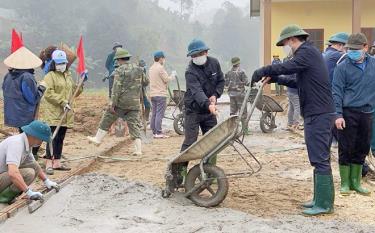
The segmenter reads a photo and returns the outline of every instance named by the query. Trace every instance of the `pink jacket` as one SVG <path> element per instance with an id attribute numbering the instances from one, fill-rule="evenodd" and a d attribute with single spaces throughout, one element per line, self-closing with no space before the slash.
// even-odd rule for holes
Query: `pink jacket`
<path id="1" fill-rule="evenodd" d="M 150 90 L 149 95 L 150 93 L 150 97 L 160 96 L 167 97 L 168 93 L 167 92 L 168 82 L 174 79 L 170 76 L 169 76 L 164 67 L 158 62 L 154 62 L 152 66 L 151 66 L 149 70 Z"/>

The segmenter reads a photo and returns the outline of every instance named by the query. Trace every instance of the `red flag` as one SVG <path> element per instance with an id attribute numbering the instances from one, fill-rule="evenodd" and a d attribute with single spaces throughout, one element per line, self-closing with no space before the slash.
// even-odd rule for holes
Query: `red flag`
<path id="1" fill-rule="evenodd" d="M 21 47 L 23 46 L 23 41 L 21 36 L 17 33 L 15 29 L 12 29 L 11 47 L 11 53 L 15 52 L 17 50 Z"/>
<path id="2" fill-rule="evenodd" d="M 77 69 L 77 73 L 82 77 L 85 73 L 87 76 L 87 71 L 85 65 L 84 49 L 83 44 L 83 38 L 81 35 L 77 49 L 78 64 Z"/>

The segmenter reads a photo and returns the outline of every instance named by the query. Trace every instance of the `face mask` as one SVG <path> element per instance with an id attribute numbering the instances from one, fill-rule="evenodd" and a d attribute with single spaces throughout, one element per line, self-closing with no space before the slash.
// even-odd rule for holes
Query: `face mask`
<path id="1" fill-rule="evenodd" d="M 61 72 L 61 73 L 65 72 L 67 64 L 56 64 L 56 71 Z"/>
<path id="2" fill-rule="evenodd" d="M 292 49 L 290 45 L 284 45 L 283 48 L 284 53 L 287 57 L 291 55 L 292 55 L 293 51 L 292 53 Z"/>
<path id="3" fill-rule="evenodd" d="M 348 57 L 352 60 L 354 61 L 358 61 L 362 59 L 363 55 L 363 50 L 348 50 L 347 53 Z"/>
<path id="4" fill-rule="evenodd" d="M 192 58 L 193 63 L 199 66 L 204 65 L 207 61 L 207 55 L 202 55 L 204 56 L 200 56 L 198 57 Z"/>

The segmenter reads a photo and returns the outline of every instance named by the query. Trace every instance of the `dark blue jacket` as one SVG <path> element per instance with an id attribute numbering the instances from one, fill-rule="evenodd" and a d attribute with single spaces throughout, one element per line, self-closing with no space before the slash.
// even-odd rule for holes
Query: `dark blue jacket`
<path id="1" fill-rule="evenodd" d="M 300 99 L 301 112 L 303 117 L 306 117 L 319 114 L 330 113 L 334 113 L 334 107 L 332 94 L 329 79 L 328 70 L 321 54 L 313 44 L 309 42 L 305 42 L 295 51 L 292 59 L 281 64 L 266 66 L 254 72 L 253 79 L 255 81 L 267 76 L 272 77 L 272 81 L 285 86 L 297 88 Z M 296 79 L 291 76 L 278 76 L 281 75 L 290 75 L 292 74 L 296 74 Z"/>
<path id="2" fill-rule="evenodd" d="M 114 65 L 114 61 L 115 51 L 114 51 L 108 55 L 105 66 L 109 73 L 110 76 L 113 72 L 115 68 Z"/>
<path id="3" fill-rule="evenodd" d="M 330 81 L 331 85 L 332 85 L 333 76 L 334 70 L 338 61 L 342 56 L 344 53 L 335 49 L 336 48 L 328 47 L 324 53 L 323 52 L 323 57 L 326 64 L 328 68 Z"/>
<path id="4" fill-rule="evenodd" d="M 43 91 L 38 89 L 37 84 L 34 78 L 33 70 L 11 70 L 5 77 L 2 85 L 4 100 L 4 123 L 9 126 L 18 128 L 28 124 L 34 120 L 36 107 L 40 100 L 43 94 Z"/>
<path id="5" fill-rule="evenodd" d="M 191 61 L 189 64 L 185 73 L 186 85 L 186 91 L 184 100 L 187 113 L 209 113 L 209 102 L 208 98 L 215 95 L 218 99 L 222 95 L 224 88 L 225 83 L 224 76 L 219 63 L 217 59 L 210 57 L 208 57 L 206 64 L 202 66 L 197 66 Z"/>
<path id="6" fill-rule="evenodd" d="M 375 105 L 375 59 L 367 54 L 365 60 L 366 66 L 364 70 L 354 64 L 349 58 L 345 58 L 336 68 L 334 73 L 333 86 L 333 94 L 335 102 L 336 112 L 338 117 L 342 117 L 343 109 L 347 107 L 356 108 L 360 111 L 365 112 L 372 112 Z"/>

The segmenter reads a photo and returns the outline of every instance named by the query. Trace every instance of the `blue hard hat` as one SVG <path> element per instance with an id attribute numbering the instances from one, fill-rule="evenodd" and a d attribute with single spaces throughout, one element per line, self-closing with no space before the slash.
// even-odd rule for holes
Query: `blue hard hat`
<path id="1" fill-rule="evenodd" d="M 64 51 L 60 50 L 55 50 L 52 54 L 52 60 L 57 64 L 68 63 L 67 56 L 66 58 L 66 53 Z"/>
<path id="2" fill-rule="evenodd" d="M 154 54 L 154 58 L 164 58 L 165 56 L 163 52 L 164 51 L 158 51 L 154 52 L 153 56 Z"/>
<path id="3" fill-rule="evenodd" d="M 44 122 L 42 122 L 38 120 L 35 120 L 29 124 L 25 126 L 21 127 L 22 131 L 28 135 L 39 139 L 46 142 L 49 142 L 51 138 L 51 130 L 49 126 Z"/>
<path id="4" fill-rule="evenodd" d="M 192 40 L 188 46 L 188 53 L 187 55 L 188 57 L 199 53 L 203 51 L 209 50 L 209 49 L 203 41 L 198 39 L 194 39 L 193 42 Z"/>
<path id="5" fill-rule="evenodd" d="M 348 34 L 344 32 L 339 32 L 341 33 L 337 33 L 333 35 L 329 38 L 328 42 L 332 43 L 336 42 L 346 44 L 348 42 L 349 34 Z"/>

